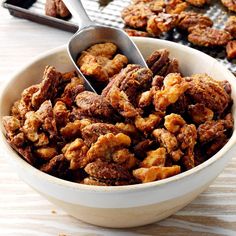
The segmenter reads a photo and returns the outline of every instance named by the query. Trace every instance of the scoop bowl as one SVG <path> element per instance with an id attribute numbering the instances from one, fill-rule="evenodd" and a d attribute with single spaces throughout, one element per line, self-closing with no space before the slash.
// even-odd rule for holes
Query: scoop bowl
<path id="1" fill-rule="evenodd" d="M 9 145 L 6 140 L 3 127 L 1 127 L 0 138 L 0 145 L 3 155 L 13 168 L 25 182 L 47 199 L 60 207 L 69 214 L 83 221 L 100 226 L 120 228 L 139 226 L 149 224 L 165 218 L 171 215 L 188 204 L 210 185 L 213 180 L 220 174 L 229 161 L 236 154 L 236 133 L 235 126 L 230 139 L 224 147 L 212 157 L 200 165 L 190 170 L 170 178 L 154 182 L 142 184 L 122 186 L 90 186 L 66 181 L 46 174 L 33 167 L 23 160 Z M 156 39 L 138 38 L 134 38 L 134 41 L 139 48 L 145 58 L 152 52 L 157 49 L 166 48 L 170 51 L 170 58 L 176 57 L 180 63 L 180 69 L 183 74 L 187 76 L 196 73 L 206 73 L 218 80 L 228 80 L 232 87 L 232 98 L 234 103 L 232 112 L 235 123 L 236 119 L 235 103 L 236 105 L 236 85 L 234 76 L 222 65 L 214 59 L 203 53 L 185 46 L 170 42 Z M 59 71 L 64 72 L 74 70 L 74 67 L 66 51 L 66 45 L 48 52 L 38 57 L 19 71 L 8 80 L 0 95 L 0 116 L 9 115 L 10 108 L 15 100 L 19 99 L 22 90 L 31 85 L 40 82 L 45 66 L 50 65 L 55 66 Z"/>

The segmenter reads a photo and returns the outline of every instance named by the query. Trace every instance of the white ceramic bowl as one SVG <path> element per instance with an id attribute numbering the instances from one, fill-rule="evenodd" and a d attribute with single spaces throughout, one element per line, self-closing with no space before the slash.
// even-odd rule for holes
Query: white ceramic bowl
<path id="1" fill-rule="evenodd" d="M 49 200 L 62 208 L 71 215 L 86 222 L 100 226 L 111 227 L 128 227 L 139 226 L 151 223 L 160 220 L 169 216 L 185 206 L 205 190 L 223 169 L 234 153 L 233 146 L 236 140 L 235 127 L 232 136 L 226 145 L 214 156 L 202 164 L 188 171 L 164 180 L 138 185 L 108 187 L 83 185 L 62 180 L 46 174 L 29 165 L 10 147 L 6 141 L 3 128 L 1 126 L 1 151 L 4 149 L 5 155 L 21 178 L 34 189 Z M 166 48 L 170 51 L 171 57 L 175 57 L 179 60 L 182 72 L 186 75 L 190 75 L 194 73 L 207 73 L 214 78 L 218 80 L 227 80 L 231 83 L 232 89 L 232 97 L 236 105 L 236 83 L 235 79 L 231 73 L 214 59 L 196 50 L 177 44 L 171 42 L 154 39 L 140 38 L 134 38 L 137 45 L 145 57 L 155 50 L 162 48 Z M 46 65 L 53 65 L 60 71 L 68 71 L 74 68 L 68 57 L 65 46 L 52 50 L 38 57 L 31 63 L 18 72 L 8 81 L 1 94 L 0 103 L 0 116 L 8 115 L 11 106 L 15 100 L 19 98 L 22 91 L 26 87 L 39 82 Z M 234 122 L 236 117 L 234 104 L 233 109 Z"/>

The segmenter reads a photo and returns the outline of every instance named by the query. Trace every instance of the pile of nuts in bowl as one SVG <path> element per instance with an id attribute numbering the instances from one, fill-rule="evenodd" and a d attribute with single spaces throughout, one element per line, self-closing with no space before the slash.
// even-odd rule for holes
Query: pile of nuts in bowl
<path id="1" fill-rule="evenodd" d="M 62 179 L 89 185 L 112 186 L 144 183 L 164 179 L 195 167 L 210 158 L 226 144 L 232 133 L 233 128 L 231 87 L 227 81 L 217 81 L 206 74 L 200 74 L 184 77 L 179 69 L 179 64 L 177 59 L 169 57 L 169 52 L 165 49 L 155 51 L 147 59 L 148 68 L 144 68 L 139 65 L 129 64 L 125 56 L 117 53 L 117 47 L 112 42 L 94 45 L 79 55 L 77 63 L 83 73 L 96 83 L 102 90 L 100 95 L 89 91 L 85 91 L 84 82 L 75 72 L 61 73 L 51 66 L 46 67 L 41 83 L 26 88 L 22 93 L 20 98 L 12 106 L 10 116 L 3 117 L 3 124 L 5 128 L 8 142 L 27 162 L 44 172 Z"/>

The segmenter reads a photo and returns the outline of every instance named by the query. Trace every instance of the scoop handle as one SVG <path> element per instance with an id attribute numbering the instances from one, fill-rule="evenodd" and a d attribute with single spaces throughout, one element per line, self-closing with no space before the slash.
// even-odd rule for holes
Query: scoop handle
<path id="1" fill-rule="evenodd" d="M 90 26 L 95 24 L 89 17 L 86 12 L 83 6 L 83 5 L 80 0 L 63 0 L 63 1 L 66 6 L 78 23 L 79 27 L 79 30 L 88 26 Z"/>

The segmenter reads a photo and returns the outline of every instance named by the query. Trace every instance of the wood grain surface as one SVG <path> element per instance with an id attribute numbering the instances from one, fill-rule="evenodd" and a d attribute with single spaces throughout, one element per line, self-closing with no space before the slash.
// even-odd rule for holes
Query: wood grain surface
<path id="1" fill-rule="evenodd" d="M 147 226 L 122 230 L 99 228 L 79 221 L 74 218 L 69 216 L 60 209 L 50 203 L 21 181 L 14 172 L 7 160 L 0 150 L 0 236 L 49 236 L 54 235 L 58 236 L 95 235 L 188 235 L 236 235 L 236 155 L 222 173 L 209 188 L 190 204 L 176 214 L 163 221 Z M 8 77 L 27 62 L 40 53 L 47 50 L 66 43 L 72 35 L 66 32 L 43 26 L 24 20 L 12 17 L 6 10 L 0 7 L 0 87 Z"/>

